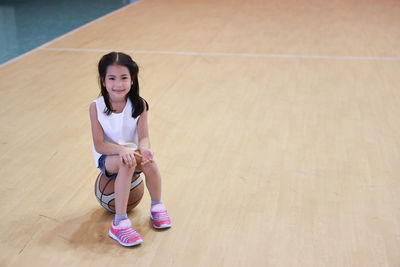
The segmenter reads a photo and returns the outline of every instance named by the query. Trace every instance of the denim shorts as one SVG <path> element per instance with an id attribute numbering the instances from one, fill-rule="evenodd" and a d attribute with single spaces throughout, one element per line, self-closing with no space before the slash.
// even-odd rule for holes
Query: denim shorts
<path id="1" fill-rule="evenodd" d="M 112 179 L 116 178 L 117 174 L 118 173 L 110 174 L 108 173 L 105 168 L 105 161 L 108 155 L 106 155 L 102 154 L 98 161 L 98 167 L 101 171 L 107 178 Z M 138 175 L 142 173 L 141 171 L 137 171 L 139 172 L 134 172 L 134 175 Z"/>

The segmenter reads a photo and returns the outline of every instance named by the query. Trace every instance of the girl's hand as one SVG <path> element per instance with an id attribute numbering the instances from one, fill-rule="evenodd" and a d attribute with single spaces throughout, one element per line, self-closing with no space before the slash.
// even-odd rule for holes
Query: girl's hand
<path id="1" fill-rule="evenodd" d="M 133 167 L 134 166 L 136 162 L 135 155 L 139 157 L 143 157 L 140 154 L 134 151 L 123 147 L 119 152 L 119 157 L 120 155 L 121 162 L 131 167 Z"/>
<path id="2" fill-rule="evenodd" d="M 142 151 L 142 160 L 141 165 L 145 165 L 149 163 L 153 163 L 154 161 L 154 154 L 150 149 L 146 149 Z"/>

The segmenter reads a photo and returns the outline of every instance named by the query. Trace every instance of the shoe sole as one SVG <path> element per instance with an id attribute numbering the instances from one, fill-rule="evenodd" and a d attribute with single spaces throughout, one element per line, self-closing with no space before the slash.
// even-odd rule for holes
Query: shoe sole
<path id="1" fill-rule="evenodd" d="M 150 218 L 153 222 L 153 227 L 157 229 L 164 229 L 169 228 L 172 226 L 172 222 L 171 224 L 162 224 L 161 226 L 157 226 L 154 224 L 154 220 L 151 214 L 150 213 Z"/>
<path id="2" fill-rule="evenodd" d="M 109 236 L 118 242 L 122 245 L 128 247 L 135 246 L 141 244 L 143 241 L 143 239 L 140 239 L 133 243 L 126 243 L 119 240 L 118 237 L 113 234 L 111 230 L 109 230 Z"/>

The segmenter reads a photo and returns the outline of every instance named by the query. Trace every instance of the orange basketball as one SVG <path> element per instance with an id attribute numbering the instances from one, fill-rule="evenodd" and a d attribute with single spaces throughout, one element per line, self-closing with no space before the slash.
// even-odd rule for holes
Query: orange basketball
<path id="1" fill-rule="evenodd" d="M 97 177 L 95 184 L 95 194 L 97 199 L 102 206 L 107 210 L 115 214 L 115 206 L 114 187 L 115 179 L 110 179 L 104 176 L 104 174 L 100 172 L 100 173 Z M 132 175 L 132 179 L 130 191 L 127 208 L 127 212 L 131 210 L 138 205 L 142 198 L 144 193 L 144 188 L 143 181 L 140 175 Z"/>

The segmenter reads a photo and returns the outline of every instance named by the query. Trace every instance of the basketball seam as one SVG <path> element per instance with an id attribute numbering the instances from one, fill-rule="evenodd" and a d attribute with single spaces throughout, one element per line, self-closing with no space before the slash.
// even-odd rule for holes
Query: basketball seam
<path id="1" fill-rule="evenodd" d="M 96 182 L 96 197 L 101 206 L 113 213 L 116 211 L 111 209 L 112 206 L 108 203 L 115 199 L 114 194 L 114 193 L 108 195 L 104 194 L 105 189 L 106 189 L 109 184 L 113 179 L 109 179 L 105 185 L 101 188 L 100 187 L 100 182 L 102 174 L 103 173 L 100 173 Z M 141 184 L 143 181 L 142 177 L 139 175 L 131 182 L 130 191 L 131 191 Z M 128 203 L 128 206 L 140 201 L 141 200 L 132 203 Z M 115 204 L 113 207 L 114 207 L 115 210 Z"/>
<path id="2" fill-rule="evenodd" d="M 103 201 L 97 197 L 96 197 L 100 203 L 109 205 L 109 202 L 116 198 L 114 198 L 107 202 Z M 130 191 L 131 191 L 141 184 L 143 181 L 140 181 L 136 186 L 130 189 Z M 115 194 L 109 194 L 111 195 L 107 195 L 107 196 L 111 196 Z M 130 204 L 129 202 L 128 205 Z"/>

